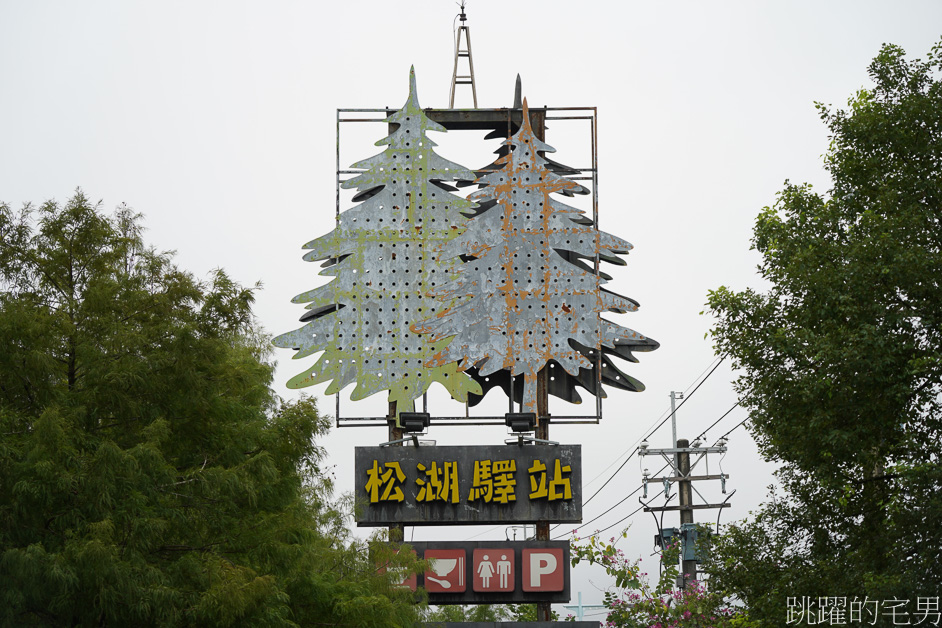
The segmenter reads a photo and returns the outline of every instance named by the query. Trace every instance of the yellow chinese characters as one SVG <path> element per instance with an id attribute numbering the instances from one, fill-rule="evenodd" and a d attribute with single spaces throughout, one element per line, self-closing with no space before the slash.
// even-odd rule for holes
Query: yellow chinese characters
<path id="1" fill-rule="evenodd" d="M 368 480 L 364 488 L 370 494 L 370 503 L 376 503 L 380 501 L 394 501 L 403 502 L 404 494 L 399 486 L 406 478 L 398 462 L 388 462 L 383 465 L 379 465 L 378 461 L 374 459 L 372 468 L 367 470 Z"/>
<path id="2" fill-rule="evenodd" d="M 507 460 L 493 461 L 489 460 L 475 461 L 474 466 L 473 482 L 467 500 L 472 502 L 482 499 L 488 503 L 492 501 L 503 504 L 516 500 L 514 489 L 516 482 L 513 476 L 516 470 L 515 460 Z"/>
<path id="3" fill-rule="evenodd" d="M 546 498 L 550 501 L 563 499 L 568 500 L 572 499 L 570 480 L 568 476 L 563 475 L 571 472 L 571 465 L 562 465 L 559 459 L 555 460 L 553 476 L 547 486 L 547 467 L 541 460 L 536 459 L 528 470 L 530 477 L 530 499 Z"/>
<path id="4" fill-rule="evenodd" d="M 417 464 L 417 470 L 426 477 L 420 477 L 416 478 L 416 484 L 420 487 L 417 499 L 418 503 L 440 501 L 455 503 L 459 503 L 458 473 L 457 462 L 443 462 L 441 470 L 436 462 L 432 462 L 428 468 L 422 463 Z"/>

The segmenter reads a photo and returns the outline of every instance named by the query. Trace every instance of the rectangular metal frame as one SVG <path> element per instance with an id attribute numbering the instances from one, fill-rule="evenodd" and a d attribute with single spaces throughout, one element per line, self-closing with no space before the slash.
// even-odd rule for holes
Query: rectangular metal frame
<path id="1" fill-rule="evenodd" d="M 584 175 L 566 177 L 572 180 L 582 180 L 591 181 L 592 217 L 595 228 L 599 228 L 598 205 L 597 107 L 576 106 L 572 107 L 556 107 L 530 108 L 530 118 L 544 128 L 545 122 L 550 120 L 567 121 L 587 120 L 590 124 L 589 137 L 591 152 L 591 166 L 586 168 L 572 167 Z M 429 109 L 424 110 L 426 115 L 449 130 L 499 130 L 506 124 L 507 135 L 510 135 L 513 123 L 519 125 L 522 120 L 522 109 L 507 108 L 489 109 Z M 336 197 L 335 218 L 339 219 L 341 208 L 341 191 L 342 175 L 360 175 L 360 170 L 343 169 L 340 162 L 341 146 L 341 123 L 382 123 L 397 110 L 386 108 L 338 108 L 336 115 L 336 170 L 335 187 Z M 600 423 L 602 416 L 601 377 L 602 371 L 602 352 L 597 350 L 596 367 L 595 415 L 579 415 L 541 416 L 538 420 L 561 424 Z M 430 425 L 505 425 L 505 417 L 494 415 L 471 416 L 466 405 L 466 416 L 432 416 Z M 335 395 L 335 422 L 337 427 L 368 427 L 388 424 L 390 416 L 342 416 L 341 392 Z M 342 114 L 373 114 L 382 113 L 382 117 L 346 117 Z M 597 251 L 594 260 L 594 270 L 597 275 L 600 269 L 600 259 Z M 428 412 L 426 395 L 423 395 L 422 412 Z M 560 112 L 569 115 L 549 115 L 549 112 Z M 510 411 L 514 411 L 512 397 L 509 401 Z"/>

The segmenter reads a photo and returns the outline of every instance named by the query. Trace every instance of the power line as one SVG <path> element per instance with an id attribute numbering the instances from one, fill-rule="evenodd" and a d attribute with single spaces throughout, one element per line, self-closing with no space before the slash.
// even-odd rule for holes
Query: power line
<path id="1" fill-rule="evenodd" d="M 621 519 L 606 527 L 595 531 L 586 538 L 597 537 L 601 534 L 622 523 L 644 509 L 644 504 L 643 504 Z M 743 425 L 748 421 L 748 416 L 727 432 L 720 438 L 724 438 Z M 625 501 L 640 490 L 640 487 L 615 505 L 619 505 Z M 720 420 L 729 414 L 738 404 L 738 402 L 734 406 L 721 417 Z M 590 523 L 607 513 L 614 508 L 614 506 L 608 510 L 589 522 Z M 665 469 L 670 465 L 664 465 L 658 473 Z M 719 421 L 718 419 L 711 427 L 715 426 Z M 557 540 L 564 537 L 557 537 Z"/>
<path id="2" fill-rule="evenodd" d="M 614 504 L 608 509 L 594 518 L 587 522 L 579 524 L 583 526 L 588 525 L 607 514 L 612 510 L 619 506 L 639 491 L 641 490 L 641 487 L 638 487 L 624 498 L 618 502 Z M 568 535 L 565 534 L 559 537 L 556 537 L 552 540 L 557 540 L 563 538 Z"/>
<path id="3" fill-rule="evenodd" d="M 498 529 L 502 527 L 507 527 L 505 526 L 497 526 L 490 528 L 471 536 L 463 540 L 467 541 L 473 539 Z"/>
<path id="4" fill-rule="evenodd" d="M 717 369 L 727 356 L 723 355 L 718 357 L 700 373 L 684 394 L 684 398 L 679 405 L 675 408 L 675 412 L 683 406 L 689 398 L 693 396 L 702 385 Z M 602 485 L 587 499 L 583 503 L 583 507 L 593 500 L 615 477 L 637 453 L 637 445 L 641 439 L 635 441 L 628 455 Z M 584 526 L 593 522 L 605 515 L 639 491 L 640 487 L 626 497 L 612 506 L 604 512 L 586 523 L 580 524 Z M 655 422 L 660 421 L 649 433 L 647 438 L 651 437 L 659 428 L 665 424 L 670 415 L 669 409 L 665 411 Z M 704 434 L 726 417 L 739 403 L 738 401 L 734 406 L 704 431 Z M 464 539 L 470 540 L 501 528 L 496 526 Z M 609 466 L 593 479 L 590 483 L 601 476 L 617 462 L 617 458 Z M 551 529 L 556 530 L 562 524 L 558 524 Z"/>
<path id="5" fill-rule="evenodd" d="M 688 387 L 688 391 L 693 387 L 691 392 L 685 391 L 685 399 L 677 408 L 681 407 L 686 401 L 686 399 L 693 395 L 706 379 L 715 371 L 725 358 L 725 356 L 719 356 L 699 374 L 695 380 Z M 587 499 L 583 503 L 583 507 L 590 502 L 606 487 L 637 452 L 636 446 L 643 439 L 637 439 L 631 446 L 628 456 L 600 487 Z M 652 435 L 658 428 L 664 424 L 670 415 L 669 410 L 665 410 L 659 418 L 655 419 L 655 423 L 660 422 L 651 432 Z M 609 466 L 589 482 L 590 483 L 594 481 L 600 477 L 617 462 L 617 458 Z M 552 531 L 555 531 L 561 524 L 552 527 Z M 710 372 L 704 378 L 704 374 Z M 480 536 L 481 533 L 474 536 Z M 696 380 L 700 380 L 698 384 Z"/>
<path id="6" fill-rule="evenodd" d="M 724 438 L 728 436 L 729 434 L 743 425 L 748 421 L 749 417 L 750 416 L 747 416 L 738 424 L 728 431 L 723 435 L 719 438 Z"/>
<path id="7" fill-rule="evenodd" d="M 632 512 L 623 518 L 610 525 L 605 528 L 596 531 L 590 536 L 597 536 L 606 531 L 625 521 L 639 512 L 645 507 L 642 505 Z"/>
<path id="8" fill-rule="evenodd" d="M 725 412 L 720 418 L 715 421 L 698 436 L 696 440 L 703 438 L 707 433 L 727 416 L 736 408 L 740 405 L 741 401 L 737 400 L 730 409 Z"/>
<path id="9" fill-rule="evenodd" d="M 584 526 L 592 523 L 611 511 L 641 490 L 640 486 L 624 498 L 599 515 L 582 525 Z M 709 426 L 699 437 L 703 437 L 708 431 L 714 427 L 733 411 L 737 407 L 741 404 L 738 400 L 734 405 Z M 629 515 L 615 523 L 601 530 L 597 531 L 589 536 L 594 536 L 611 528 L 637 513 L 641 509 L 637 509 Z M 743 425 L 748 421 L 747 417 L 725 433 L 721 438 L 724 438 Z M 656 473 L 660 473 L 670 465 L 665 465 Z M 623 463 L 615 473 L 625 465 Z M 564 537 L 555 537 L 558 539 Z M 609 481 L 615 476 L 613 475 Z M 605 486 L 603 485 L 599 490 Z M 627 458 L 625 463 L 627 463 Z"/>
<path id="10" fill-rule="evenodd" d="M 633 496 L 644 487 L 640 486 L 630 493 L 624 498 L 599 515 L 587 522 L 580 525 L 584 526 L 589 525 L 603 516 L 607 514 Z M 657 473 L 659 474 L 666 469 L 669 465 L 665 464 Z M 619 521 L 623 521 L 640 510 L 636 510 L 630 515 Z M 552 539 L 554 540 L 563 539 L 565 535 Z M 598 531 L 589 536 L 593 536 L 597 535 L 599 531 Z M 613 526 L 609 526 L 609 528 L 605 528 L 603 531 L 608 529 Z M 617 523 L 612 525 L 617 525 Z"/>
<path id="11" fill-rule="evenodd" d="M 603 490 L 637 452 L 637 449 L 633 449 L 628 456 L 599 489 L 598 489 L 587 499 L 583 503 L 584 507 L 586 505 Z M 726 357 L 721 355 L 715 362 L 708 374 L 699 381 L 690 393 L 685 393 L 685 397 L 681 403 L 675 410 L 680 408 L 686 402 L 715 371 Z M 669 416 L 669 413 L 649 434 L 648 439 L 664 424 Z M 702 376 L 710 367 L 708 366 L 698 377 Z"/>
<path id="12" fill-rule="evenodd" d="M 701 372 L 688 387 L 688 390 L 693 387 L 700 378 L 712 368 L 716 369 L 714 363 L 717 360 L 722 360 L 722 357 L 718 357 L 706 367 Z M 593 483 L 610 469 L 618 462 L 618 457 L 616 459 L 587 483 L 587 485 Z M 665 409 L 663 413 L 656 419 L 652 423 L 652 425 L 656 424 L 669 416 L 670 412 L 669 409 Z M 629 453 L 629 459 L 635 450 L 633 449 L 643 439 L 639 438 L 622 455 L 625 453 Z M 624 466 L 624 461 L 621 465 Z M 684 394 L 687 394 L 686 390 Z"/>
<path id="13" fill-rule="evenodd" d="M 637 450 L 635 448 L 616 470 L 597 491 L 584 502 L 583 501 L 583 506 L 587 505 L 590 501 L 600 493 L 617 474 L 628 462 Z"/>
<path id="14" fill-rule="evenodd" d="M 716 370 L 725 359 L 725 355 L 722 355 L 710 371 L 694 388 L 691 392 L 684 394 L 684 398 L 679 405 L 676 406 L 674 413 L 682 407 L 697 391 L 700 387 Z M 650 438 L 668 419 L 670 415 L 667 416 L 650 432 L 647 438 Z"/>

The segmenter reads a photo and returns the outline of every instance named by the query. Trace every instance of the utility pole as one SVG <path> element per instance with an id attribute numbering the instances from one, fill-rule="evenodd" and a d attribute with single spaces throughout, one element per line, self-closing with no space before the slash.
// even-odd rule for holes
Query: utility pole
<path id="1" fill-rule="evenodd" d="M 693 511 L 699 509 L 719 509 L 730 507 L 729 500 L 735 492 L 730 493 L 724 502 L 693 504 L 694 481 L 720 480 L 723 494 L 726 494 L 726 480 L 729 476 L 722 471 L 718 474 L 709 474 L 708 454 L 725 454 L 727 450 L 725 438 L 721 438 L 715 446 L 701 448 L 699 438 L 691 446 L 687 439 L 676 440 L 676 447 L 661 449 L 649 449 L 645 440 L 638 451 L 640 456 L 661 455 L 673 472 L 667 477 L 650 477 L 648 470 L 644 469 L 643 480 L 644 496 L 642 503 L 646 512 L 680 511 L 680 528 L 662 528 L 656 538 L 656 544 L 664 549 L 670 541 L 679 538 L 682 544 L 682 571 L 677 583 L 680 588 L 693 586 L 697 579 L 697 564 L 700 558 L 697 550 L 698 532 L 694 519 Z M 663 484 L 665 498 L 670 494 L 670 484 L 677 482 L 680 504 L 673 506 L 652 507 L 645 504 L 649 483 Z M 693 475 L 692 471 L 702 461 L 707 461 L 707 474 Z M 691 454 L 695 455 L 695 460 L 691 460 Z"/>
<path id="2" fill-rule="evenodd" d="M 680 520 L 682 533 L 694 527 L 692 484 L 690 477 L 690 452 L 685 450 L 689 447 L 689 443 L 686 439 L 682 439 L 677 442 L 676 448 L 680 451 L 677 455 L 678 465 L 678 471 L 677 476 L 681 478 L 678 483 L 680 509 Z M 688 541 L 686 533 L 683 537 L 684 549 L 682 559 L 681 581 L 684 588 L 697 581 L 697 560 L 687 550 Z"/>

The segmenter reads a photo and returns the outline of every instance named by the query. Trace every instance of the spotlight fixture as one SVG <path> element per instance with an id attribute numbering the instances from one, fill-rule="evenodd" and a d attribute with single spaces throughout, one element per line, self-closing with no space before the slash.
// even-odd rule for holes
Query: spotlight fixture
<path id="1" fill-rule="evenodd" d="M 536 414 L 531 412 L 526 413 L 505 413 L 505 423 L 514 433 L 524 433 L 534 431 L 536 424 Z"/>
<path id="2" fill-rule="evenodd" d="M 422 412 L 400 412 L 398 418 L 398 423 L 403 432 L 412 433 L 423 432 L 430 426 L 430 414 Z"/>

